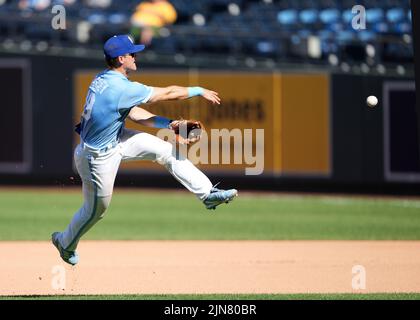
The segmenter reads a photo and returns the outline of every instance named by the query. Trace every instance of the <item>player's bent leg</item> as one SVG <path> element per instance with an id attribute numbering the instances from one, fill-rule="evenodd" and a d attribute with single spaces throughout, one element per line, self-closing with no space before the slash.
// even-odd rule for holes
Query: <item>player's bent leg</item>
<path id="1" fill-rule="evenodd" d="M 52 236 L 52 241 L 59 251 L 64 261 L 73 265 L 77 264 L 79 259 L 75 250 L 81 237 L 97 222 L 102 218 L 111 200 L 111 196 L 103 197 L 99 197 L 89 192 L 85 192 L 85 201 L 83 205 L 76 213 L 64 232 L 55 232 Z"/>
<path id="2" fill-rule="evenodd" d="M 223 203 L 228 203 L 234 199 L 238 194 L 237 189 L 223 190 L 213 187 L 209 179 L 187 159 L 181 154 L 174 155 L 174 149 L 173 145 L 167 142 L 163 141 L 166 145 L 167 150 L 160 154 L 156 161 L 166 167 L 171 174 L 179 181 L 185 185 L 188 189 L 196 194 L 203 202 L 207 209 L 214 209 L 219 205 Z M 193 191 L 194 189 L 194 182 L 201 183 L 196 186 L 205 186 L 205 191 L 199 194 Z M 194 178 L 187 182 L 190 177 L 186 172 L 190 172 Z"/>
<path id="3" fill-rule="evenodd" d="M 131 130 L 125 130 L 122 136 L 121 149 L 123 161 L 134 160 L 148 160 L 155 161 L 162 165 L 185 187 L 191 192 L 195 194 L 199 199 L 204 200 L 210 193 L 212 188 L 212 184 L 205 174 L 196 167 L 186 158 L 180 155 L 176 155 L 172 144 L 157 137 L 144 132 L 139 132 Z"/>
<path id="4" fill-rule="evenodd" d="M 84 201 L 83 205 L 74 215 L 70 223 L 67 227 L 64 232 L 53 234 L 52 241 L 59 251 L 63 260 L 74 265 L 69 256 L 77 256 L 75 250 L 81 237 L 96 223 L 103 217 L 106 210 L 110 203 L 112 196 L 112 191 L 115 178 L 121 158 L 118 148 L 105 154 L 94 156 L 87 152 L 83 152 L 79 145 L 75 151 L 75 161 L 78 172 L 82 179 Z"/>
<path id="5" fill-rule="evenodd" d="M 163 142 L 161 152 L 157 154 L 156 162 L 162 165 L 182 184 L 190 191 L 194 193 L 200 200 L 204 200 L 210 193 L 212 187 L 212 183 L 205 174 L 192 164 L 192 162 L 185 157 L 179 154 L 175 155 L 173 146 L 169 143 L 161 140 Z"/>
<path id="6" fill-rule="evenodd" d="M 173 145 L 147 133 L 130 130 L 126 130 L 122 136 L 121 151 L 122 149 L 122 160 L 150 160 L 155 161 L 165 166 L 170 173 L 182 184 L 190 191 L 194 193 L 198 198 L 202 200 L 207 209 L 215 209 L 218 205 L 232 201 L 238 195 L 238 191 L 235 189 L 224 190 L 213 187 L 209 179 L 185 157 L 175 153 L 175 149 Z"/>
<path id="7" fill-rule="evenodd" d="M 69 225 L 67 227 L 65 231 L 61 233 L 61 239 L 60 244 L 67 250 L 74 251 L 77 247 L 79 241 L 82 236 L 90 229 L 101 219 L 102 219 L 110 203 L 112 196 L 108 196 L 102 197 L 95 194 L 90 193 L 85 195 L 85 201 L 83 205 L 75 214 Z"/>

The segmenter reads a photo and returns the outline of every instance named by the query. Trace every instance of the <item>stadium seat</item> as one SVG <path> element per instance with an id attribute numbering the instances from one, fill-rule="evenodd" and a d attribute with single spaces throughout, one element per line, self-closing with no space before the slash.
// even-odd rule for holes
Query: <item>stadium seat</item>
<path id="1" fill-rule="evenodd" d="M 384 20 L 384 11 L 380 8 L 372 8 L 366 10 L 366 22 L 370 24 L 374 24 L 376 23 L 383 22 Z"/>
<path id="2" fill-rule="evenodd" d="M 356 47 L 366 42 L 385 41 L 402 42 L 403 46 L 395 46 L 389 50 L 389 55 L 409 55 L 410 51 L 404 47 L 404 36 L 412 32 L 410 4 L 408 0 L 364 0 L 357 2 L 353 0 L 275 0 L 271 1 L 253 0 L 202 0 L 198 1 L 184 0 L 169 0 L 177 10 L 178 17 L 176 23 L 168 27 L 170 33 L 170 37 L 154 39 L 151 48 L 157 52 L 173 54 L 177 52 L 198 53 L 252 55 L 259 57 L 288 57 L 289 46 L 300 46 L 309 35 L 319 36 L 324 57 L 330 53 L 335 53 L 340 60 L 339 54 L 349 43 Z M 75 25 L 85 20 L 92 25 L 89 42 L 84 45 L 99 48 L 108 36 L 120 32 L 127 33 L 130 29 L 130 17 L 133 11 L 142 0 L 114 0 L 109 7 L 101 9 L 89 6 L 86 1 L 77 1 L 66 9 L 67 21 Z M 15 1 L 7 1 L 0 6 L 0 35 L 10 36 L 20 40 L 32 40 L 43 39 L 50 42 L 65 41 L 65 45 L 78 45 L 77 36 L 67 39 L 64 31 L 62 40 L 51 27 L 40 28 L 39 17 L 46 16 L 50 21 L 51 15 L 48 9 L 38 13 L 34 24 L 30 17 L 34 15 L 30 11 L 22 12 Z M 357 4 L 363 5 L 366 9 L 367 30 L 353 30 L 352 21 L 356 14 L 351 9 Z M 193 16 L 198 13 L 204 15 L 206 22 L 205 26 L 197 26 L 194 22 Z M 230 13 L 228 7 L 231 3 L 237 4 L 241 9 L 239 14 Z M 12 14 L 19 18 L 15 22 L 7 18 Z"/>
<path id="3" fill-rule="evenodd" d="M 320 12 L 319 17 L 323 24 L 330 24 L 337 23 L 340 19 L 340 11 L 337 9 L 325 9 Z"/>
<path id="4" fill-rule="evenodd" d="M 87 20 L 90 23 L 95 25 L 96 24 L 105 24 L 107 21 L 107 17 L 105 14 L 99 13 L 92 13 L 88 15 Z"/>
<path id="5" fill-rule="evenodd" d="M 365 42 L 370 42 L 375 40 L 377 36 L 377 33 L 371 30 L 361 30 L 357 32 L 357 37 L 360 41 Z"/>
<path id="6" fill-rule="evenodd" d="M 348 10 L 344 10 L 342 14 L 342 19 L 343 23 L 347 25 L 351 25 L 352 20 L 354 16 L 351 9 L 346 9 Z"/>
<path id="7" fill-rule="evenodd" d="M 335 41 L 321 40 L 321 51 L 323 56 L 326 57 L 330 54 L 337 54 L 339 50 L 339 46 L 338 45 Z"/>
<path id="8" fill-rule="evenodd" d="M 335 33 L 330 30 L 324 29 L 320 30 L 319 30 L 317 34 L 320 38 L 321 40 L 326 39 L 331 39 L 333 38 Z"/>
<path id="9" fill-rule="evenodd" d="M 273 52 L 274 50 L 274 46 L 273 42 L 267 41 L 262 40 L 262 41 L 257 42 L 257 51 L 264 54 L 268 54 Z"/>
<path id="10" fill-rule="evenodd" d="M 318 20 L 318 11 L 315 9 L 304 9 L 306 10 L 302 10 L 299 14 L 299 17 L 300 21 L 304 24 L 313 24 L 317 22 Z"/>
<path id="11" fill-rule="evenodd" d="M 401 8 L 391 8 L 393 9 L 389 9 L 386 13 L 386 17 L 389 23 L 397 23 L 403 21 L 405 18 L 405 10 Z"/>
<path id="12" fill-rule="evenodd" d="M 127 21 L 129 20 L 129 16 L 123 13 L 113 13 L 108 16 L 108 22 L 112 24 L 122 24 Z"/>
<path id="13" fill-rule="evenodd" d="M 293 25 L 297 23 L 298 21 L 298 14 L 297 10 L 293 9 L 287 9 L 289 10 L 285 10 L 278 12 L 277 17 L 278 22 L 283 25 Z"/>
<path id="14" fill-rule="evenodd" d="M 375 24 L 374 24 L 372 28 L 374 32 L 379 33 L 385 33 L 389 32 L 389 25 L 385 22 L 380 22 Z"/>
<path id="15" fill-rule="evenodd" d="M 311 30 L 307 29 L 300 29 L 297 33 L 299 37 L 299 38 L 303 39 L 307 38 L 314 33 Z"/>
<path id="16" fill-rule="evenodd" d="M 336 33 L 336 38 L 338 42 L 344 43 L 349 42 L 355 39 L 356 37 L 356 33 L 355 31 L 347 30 L 343 30 L 343 31 Z"/>
<path id="17" fill-rule="evenodd" d="M 396 25 L 394 29 L 393 27 L 393 31 L 400 34 L 404 34 L 411 33 L 412 29 L 412 24 L 407 22 L 402 22 L 397 24 Z"/>

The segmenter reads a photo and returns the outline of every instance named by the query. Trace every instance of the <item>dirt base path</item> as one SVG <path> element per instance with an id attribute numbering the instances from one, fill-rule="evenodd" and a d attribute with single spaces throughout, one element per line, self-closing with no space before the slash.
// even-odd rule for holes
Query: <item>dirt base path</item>
<path id="1" fill-rule="evenodd" d="M 111 241 L 82 241 L 78 251 L 82 261 L 74 268 L 62 262 L 55 248 L 48 242 L 0 242 L 0 295 L 79 294 L 164 294 L 187 293 L 333 293 L 356 292 L 364 293 L 375 292 L 420 292 L 420 241 Z M 352 283 L 363 287 L 363 276 L 365 276 L 365 289 L 352 288 Z"/>

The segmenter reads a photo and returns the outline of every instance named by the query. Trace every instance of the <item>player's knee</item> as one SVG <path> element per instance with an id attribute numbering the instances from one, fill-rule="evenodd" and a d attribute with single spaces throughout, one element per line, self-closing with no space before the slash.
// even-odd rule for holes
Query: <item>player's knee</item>
<path id="1" fill-rule="evenodd" d="M 109 205 L 111 200 L 111 196 L 107 196 L 109 197 L 98 197 L 97 200 L 95 214 L 95 216 L 98 220 L 103 218 Z"/>
<path id="2" fill-rule="evenodd" d="M 170 143 L 165 141 L 161 141 L 163 142 L 160 148 L 159 153 L 158 155 L 157 153 L 156 161 L 161 164 L 166 164 L 173 156 L 173 145 Z"/>

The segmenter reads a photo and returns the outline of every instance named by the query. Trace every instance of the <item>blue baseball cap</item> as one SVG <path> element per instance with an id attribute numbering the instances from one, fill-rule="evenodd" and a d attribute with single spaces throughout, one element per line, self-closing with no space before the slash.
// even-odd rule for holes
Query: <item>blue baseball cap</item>
<path id="1" fill-rule="evenodd" d="M 143 45 L 135 45 L 133 39 L 128 35 L 115 35 L 110 38 L 105 42 L 104 47 L 104 53 L 106 57 L 115 58 L 127 54 L 134 53 L 142 51 L 146 47 Z"/>

